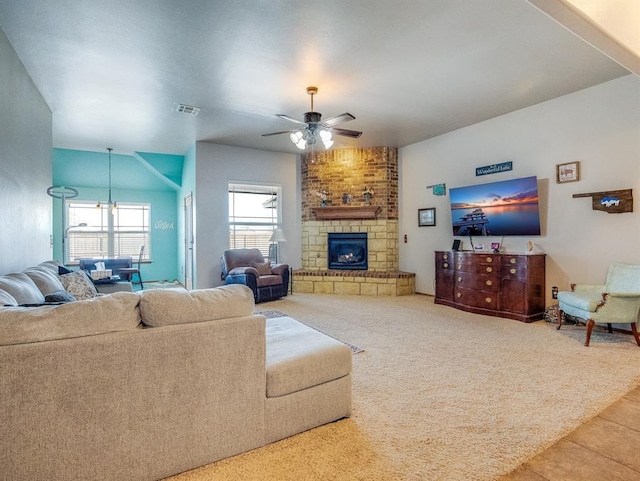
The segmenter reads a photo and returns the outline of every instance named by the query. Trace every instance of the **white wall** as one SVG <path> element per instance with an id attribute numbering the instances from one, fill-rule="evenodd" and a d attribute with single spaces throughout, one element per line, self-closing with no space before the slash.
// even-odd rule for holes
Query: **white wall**
<path id="1" fill-rule="evenodd" d="M 220 285 L 220 255 L 229 248 L 228 215 L 228 185 L 230 181 L 245 181 L 279 185 L 282 187 L 283 229 L 288 242 L 281 243 L 281 261 L 295 268 L 301 267 L 301 209 L 297 166 L 299 159 L 297 155 L 269 152 L 226 146 L 198 141 L 196 145 L 196 222 L 197 284 L 193 287 L 204 288 Z"/>
<path id="2" fill-rule="evenodd" d="M 0 31 L 0 140 L 0 274 L 20 270 L 53 257 L 50 243 L 52 199 L 45 192 L 52 182 L 52 116 L 50 110 L 32 81 L 4 33 Z"/>
<path id="3" fill-rule="evenodd" d="M 417 292 L 434 294 L 434 251 L 450 249 L 453 240 L 448 196 L 435 196 L 425 186 L 445 182 L 448 188 L 536 175 L 538 179 L 541 209 L 542 235 L 531 239 L 547 254 L 547 301 L 552 285 L 568 291 L 570 282 L 603 282 L 610 261 L 640 263 L 640 213 L 635 199 L 633 213 L 613 214 L 592 210 L 590 198 L 572 198 L 573 194 L 632 188 L 636 198 L 640 193 L 640 78 L 630 75 L 400 149 L 399 156 L 400 184 L 400 269 L 416 273 Z M 581 178 L 579 182 L 556 184 L 555 164 L 580 161 Z M 474 168 L 506 161 L 513 161 L 513 171 L 476 177 Z M 417 209 L 436 206 L 436 227 L 417 227 Z M 503 239 L 507 252 L 523 252 L 527 238 L 513 237 Z M 408 244 L 401 242 L 405 233 L 408 237 Z"/>

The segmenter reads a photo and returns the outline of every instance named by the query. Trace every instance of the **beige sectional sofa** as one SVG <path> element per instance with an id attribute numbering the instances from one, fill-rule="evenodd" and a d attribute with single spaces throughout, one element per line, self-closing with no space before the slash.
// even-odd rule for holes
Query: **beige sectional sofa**
<path id="1" fill-rule="evenodd" d="M 152 290 L 139 293 L 120 292 L 52 306 L 0 307 L 0 480 L 155 480 L 222 459 L 350 415 L 351 409 L 351 349 L 339 342 L 288 317 L 269 319 L 255 314 L 252 290 L 239 284 L 212 289 L 188 291 L 181 289 Z M 6 288 L 12 279 L 0 279 L 0 305 L 18 297 L 30 287 L 21 275 L 12 295 Z M 38 267 L 53 270 L 53 264 Z"/>

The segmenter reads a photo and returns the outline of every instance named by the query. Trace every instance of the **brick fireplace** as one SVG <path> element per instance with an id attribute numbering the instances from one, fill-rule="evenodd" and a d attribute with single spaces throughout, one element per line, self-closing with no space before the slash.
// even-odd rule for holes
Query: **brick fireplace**
<path id="1" fill-rule="evenodd" d="M 397 149 L 385 147 L 360 149 L 342 149 L 305 154 L 302 159 L 302 268 L 294 272 L 293 292 L 333 293 L 379 295 L 404 295 L 415 293 L 415 274 L 398 271 L 398 172 Z M 329 269 L 328 248 L 328 233 L 352 233 L 367 234 L 367 270 Z M 326 207 L 321 206 L 324 196 L 327 201 Z M 365 189 L 374 192 L 369 196 L 365 194 Z"/>

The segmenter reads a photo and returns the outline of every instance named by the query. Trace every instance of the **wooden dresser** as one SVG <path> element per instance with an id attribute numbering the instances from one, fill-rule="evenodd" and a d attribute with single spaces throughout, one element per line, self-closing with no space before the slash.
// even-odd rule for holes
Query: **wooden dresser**
<path id="1" fill-rule="evenodd" d="M 502 254 L 447 251 L 435 251 L 436 270 L 435 303 L 446 305 L 470 312 L 507 318 L 528 322 L 542 319 L 545 311 L 545 254 Z"/>

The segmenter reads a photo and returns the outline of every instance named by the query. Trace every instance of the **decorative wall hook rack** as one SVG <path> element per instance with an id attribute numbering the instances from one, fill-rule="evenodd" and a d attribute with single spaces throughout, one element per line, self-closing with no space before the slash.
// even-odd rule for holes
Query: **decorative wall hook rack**
<path id="1" fill-rule="evenodd" d="M 590 193 L 574 194 L 572 198 L 592 197 L 592 209 L 603 211 L 609 213 L 618 213 L 633 212 L 633 204 L 632 189 L 624 189 L 626 190 L 621 190 L 598 192 Z"/>

